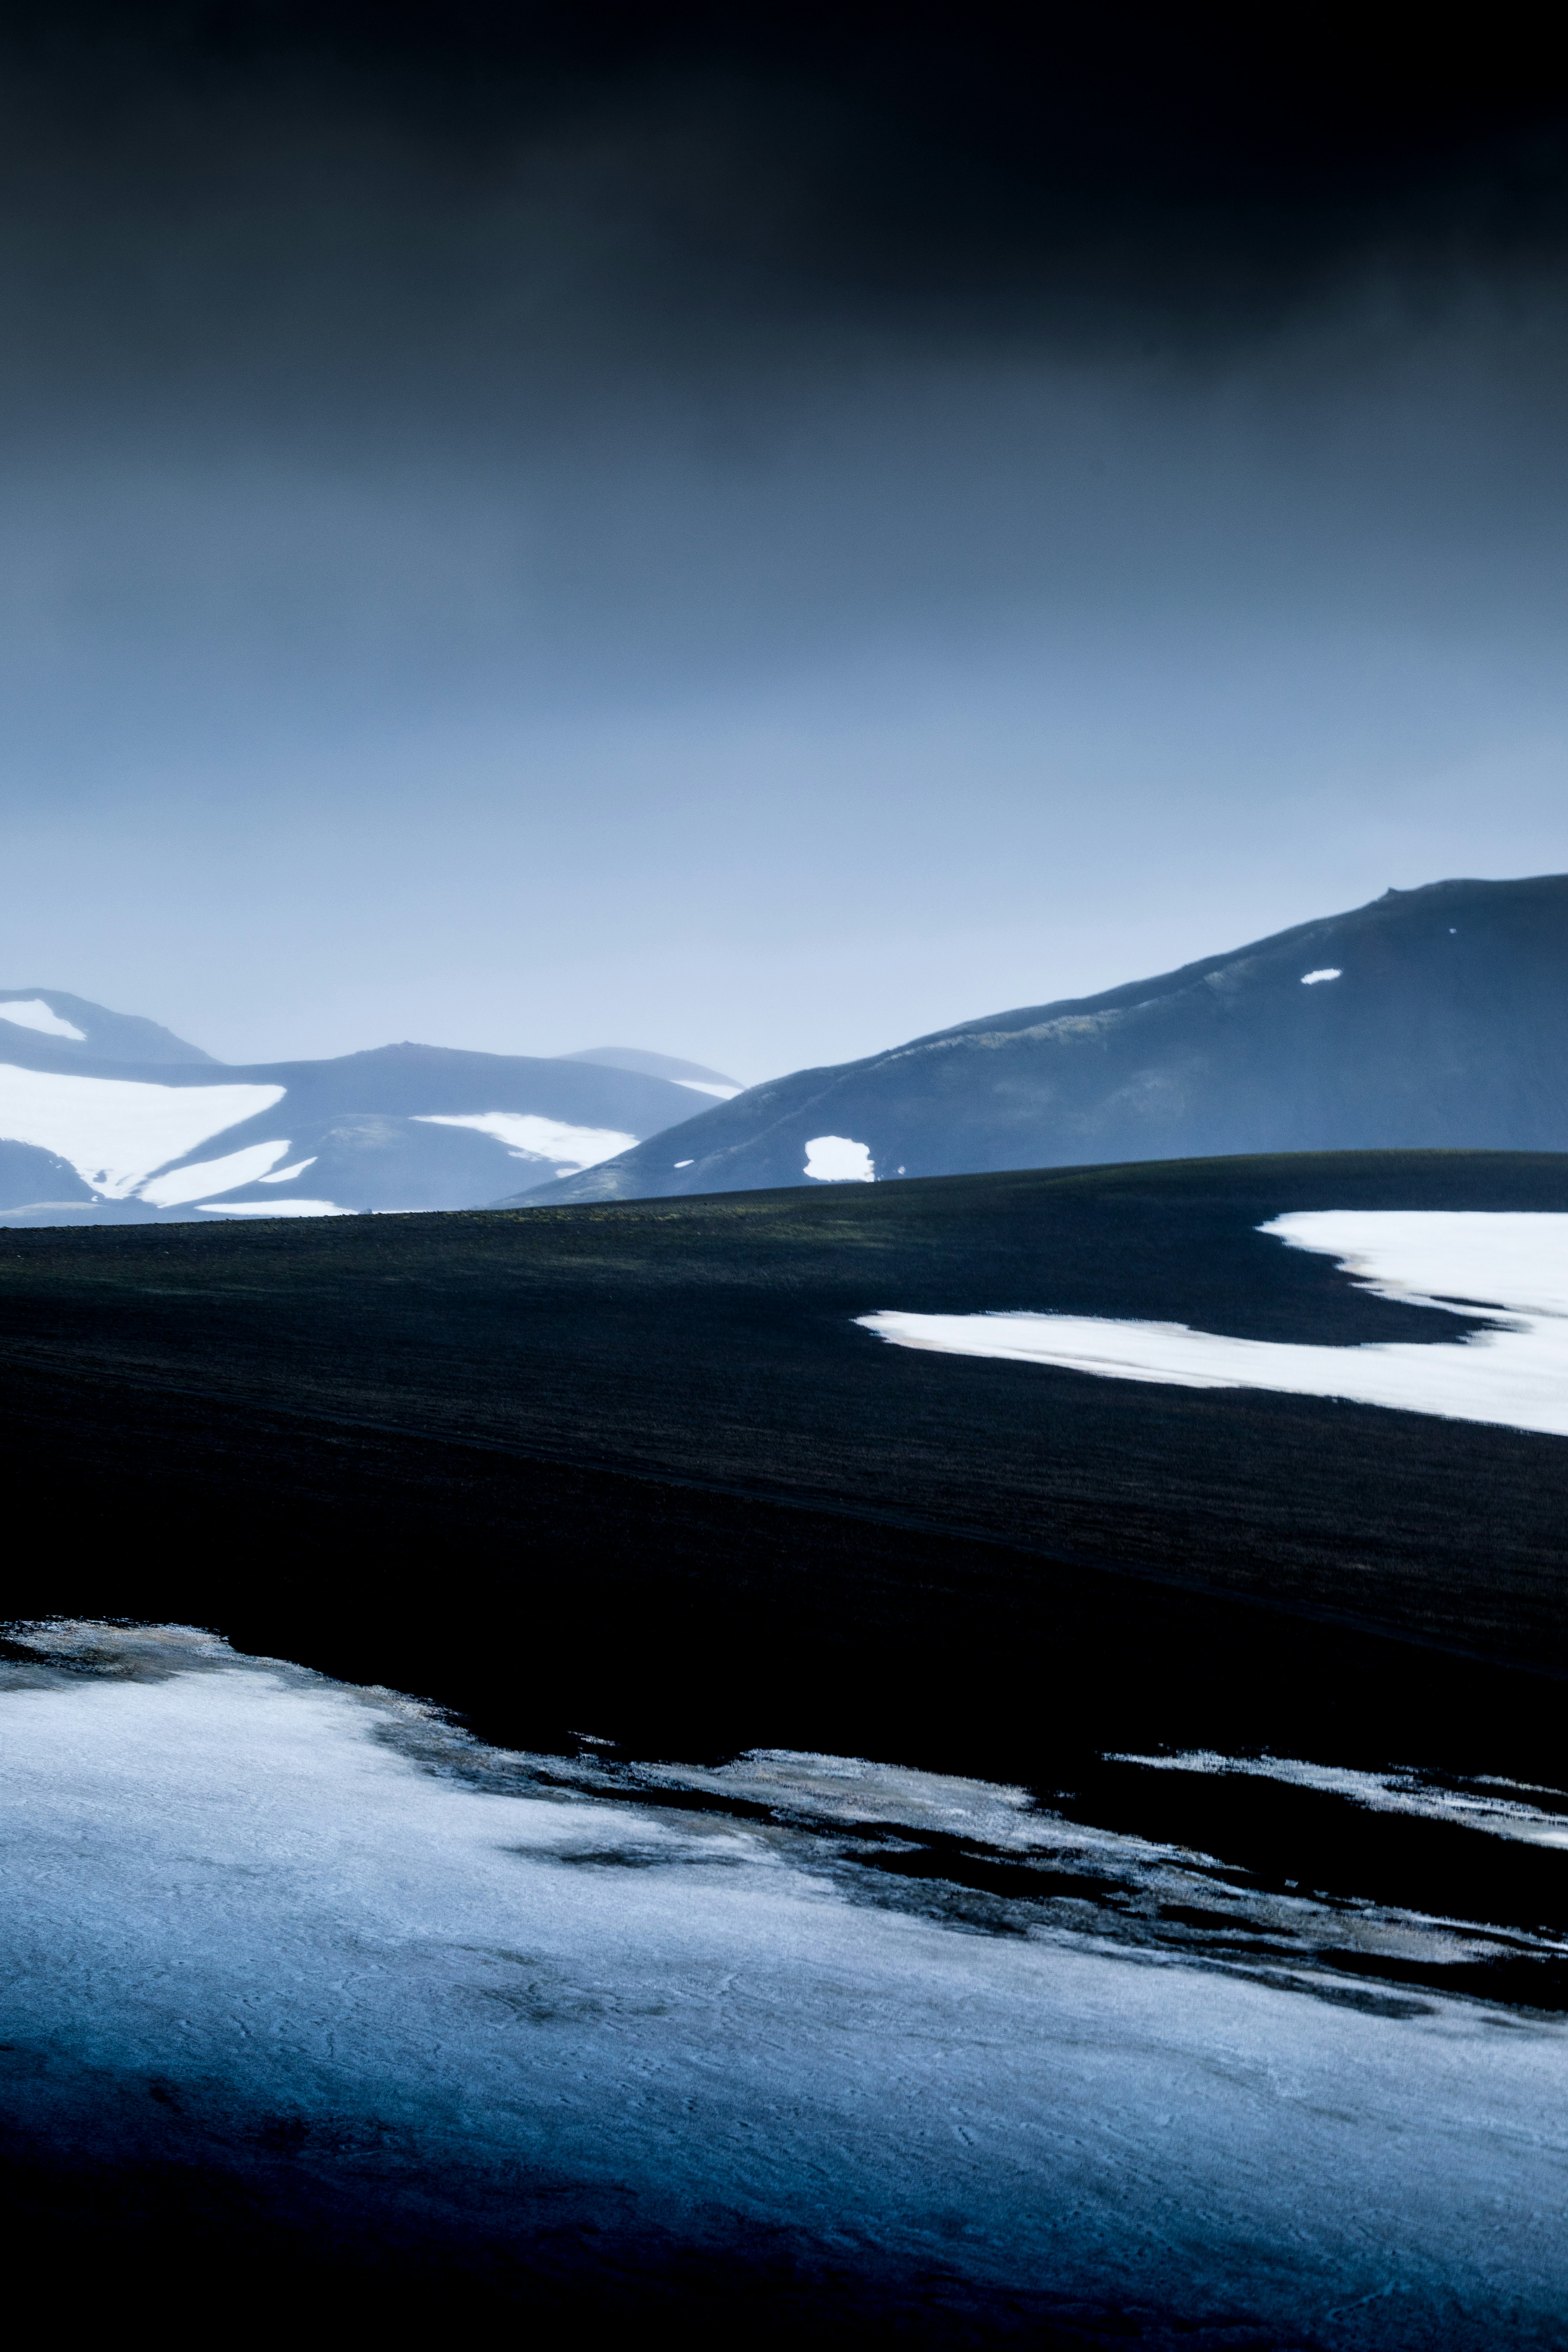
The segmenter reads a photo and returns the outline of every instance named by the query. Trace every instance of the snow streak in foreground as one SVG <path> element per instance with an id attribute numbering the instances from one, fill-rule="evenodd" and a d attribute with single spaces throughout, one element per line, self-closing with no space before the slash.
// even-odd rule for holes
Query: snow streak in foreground
<path id="1" fill-rule="evenodd" d="M 856 1318 L 864 1328 L 898 1346 L 1056 1367 L 1104 1377 L 1209 1389 L 1253 1388 L 1392 1408 L 1568 1436 L 1568 1215 L 1530 1213 L 1335 1211 L 1288 1213 L 1259 1228 L 1290 1246 L 1331 1255 L 1374 1295 L 1484 1320 L 1492 1328 L 1445 1343 L 1377 1342 L 1348 1347 L 1251 1340 L 1167 1324 L 1015 1310 L 961 1316 L 881 1311 Z"/>

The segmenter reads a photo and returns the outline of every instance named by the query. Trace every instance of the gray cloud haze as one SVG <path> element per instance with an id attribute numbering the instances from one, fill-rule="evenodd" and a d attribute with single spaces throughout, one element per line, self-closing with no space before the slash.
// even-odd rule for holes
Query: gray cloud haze
<path id="1" fill-rule="evenodd" d="M 624 1037 L 761 1077 L 1002 1005 L 1087 991 L 1436 875 L 1563 867 L 1567 719 L 1563 95 L 1507 49 L 1336 85 L 1333 45 L 1281 85 L 1268 56 L 1215 58 L 1008 48 L 1005 18 L 844 13 L 837 45 L 814 20 L 724 10 L 611 14 L 596 48 L 552 11 L 237 8 L 5 18 L 0 227 L 0 724 L 6 985 L 56 985 L 153 1015 L 233 1059 L 337 1051 L 396 1036 L 533 1053 Z"/>

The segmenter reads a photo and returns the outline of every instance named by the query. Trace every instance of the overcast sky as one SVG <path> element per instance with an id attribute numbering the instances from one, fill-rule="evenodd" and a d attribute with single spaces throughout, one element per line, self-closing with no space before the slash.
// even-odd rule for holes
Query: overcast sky
<path id="1" fill-rule="evenodd" d="M 1041 13 L 1026 44 L 1008 10 L 287 5 L 70 8 L 0 10 L 0 985 L 59 987 L 161 1020 L 230 1060 L 337 1053 L 403 1037 L 526 1054 L 620 1042 L 696 1057 L 747 1079 L 853 1055 L 984 1011 L 1094 991 L 1403 886 L 1568 867 L 1568 148 L 1562 86 L 1491 17 L 1492 47 L 1389 62 L 1321 17 L 1308 51 L 1239 48 L 1178 10 Z"/>

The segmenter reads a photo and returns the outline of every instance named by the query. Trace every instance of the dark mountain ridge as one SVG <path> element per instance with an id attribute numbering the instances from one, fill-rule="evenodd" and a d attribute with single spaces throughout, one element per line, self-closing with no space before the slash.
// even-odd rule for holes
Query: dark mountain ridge
<path id="1" fill-rule="evenodd" d="M 26 988 L 0 992 L 0 1057 L 26 1066 L 65 1070 L 103 1064 L 156 1066 L 166 1082 L 166 1066 L 193 1065 L 210 1069 L 218 1066 L 214 1056 L 145 1017 L 115 1013 L 90 1001 L 55 989 Z M 47 1030 L 33 1025 L 41 1013 L 53 1020 Z"/>
<path id="2" fill-rule="evenodd" d="M 802 1182 L 813 1139 L 847 1139 L 876 1179 L 1259 1152 L 1428 1148 L 1546 1150 L 1568 1149 L 1568 876 L 1497 882 L 1453 879 L 1406 891 L 1096 995 L 982 1016 L 846 1066 L 805 1070 L 755 1088 L 598 1166 L 514 1196 L 517 1204 L 699 1194 Z"/>

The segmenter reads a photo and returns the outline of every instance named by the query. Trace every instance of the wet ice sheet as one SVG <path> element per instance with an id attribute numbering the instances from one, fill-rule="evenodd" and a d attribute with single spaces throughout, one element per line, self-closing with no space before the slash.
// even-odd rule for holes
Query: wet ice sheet
<path id="1" fill-rule="evenodd" d="M 1340 2347 L 1550 2343 L 1568 2298 L 1568 2243 L 1562 2230 L 1568 2056 L 1560 2027 L 1449 2000 L 1400 2015 L 1335 2006 L 1238 1974 L 1174 1965 L 1068 1933 L 980 1935 L 848 1894 L 820 1822 L 947 1822 L 1020 1844 L 1043 1834 L 1021 1792 L 837 1759 L 764 1754 L 665 1781 L 758 1805 L 758 1817 L 662 1810 L 621 1789 L 542 1785 L 539 1761 L 485 1751 L 393 1695 L 351 1691 L 295 1669 L 236 1660 L 207 1636 L 102 1633 L 86 1675 L 23 1664 L 2 1677 L 0 1746 L 16 1896 L 0 1917 L 4 2029 L 11 2042 L 172 2089 L 227 2086 L 236 2115 L 374 2119 L 401 2168 L 539 2166 L 759 2225 L 816 2232 L 839 2262 L 944 2259 L 977 2280 L 1161 2297 L 1183 2309 L 1250 2308 L 1272 2335 Z M 80 1636 L 54 1637 L 56 1654 L 83 1659 Z"/>
<path id="2" fill-rule="evenodd" d="M 1286 1214 L 1259 1229 L 1292 1246 L 1333 1255 L 1368 1290 L 1439 1310 L 1448 1302 L 1493 1326 L 1447 1343 L 1377 1342 L 1352 1348 L 1245 1339 L 1169 1324 L 1015 1311 L 958 1316 L 883 1311 L 856 1318 L 874 1335 L 900 1346 L 1063 1368 L 1099 1376 L 1209 1389 L 1247 1387 L 1399 1409 L 1568 1436 L 1568 1215 L 1539 1213 L 1331 1212 Z"/>

